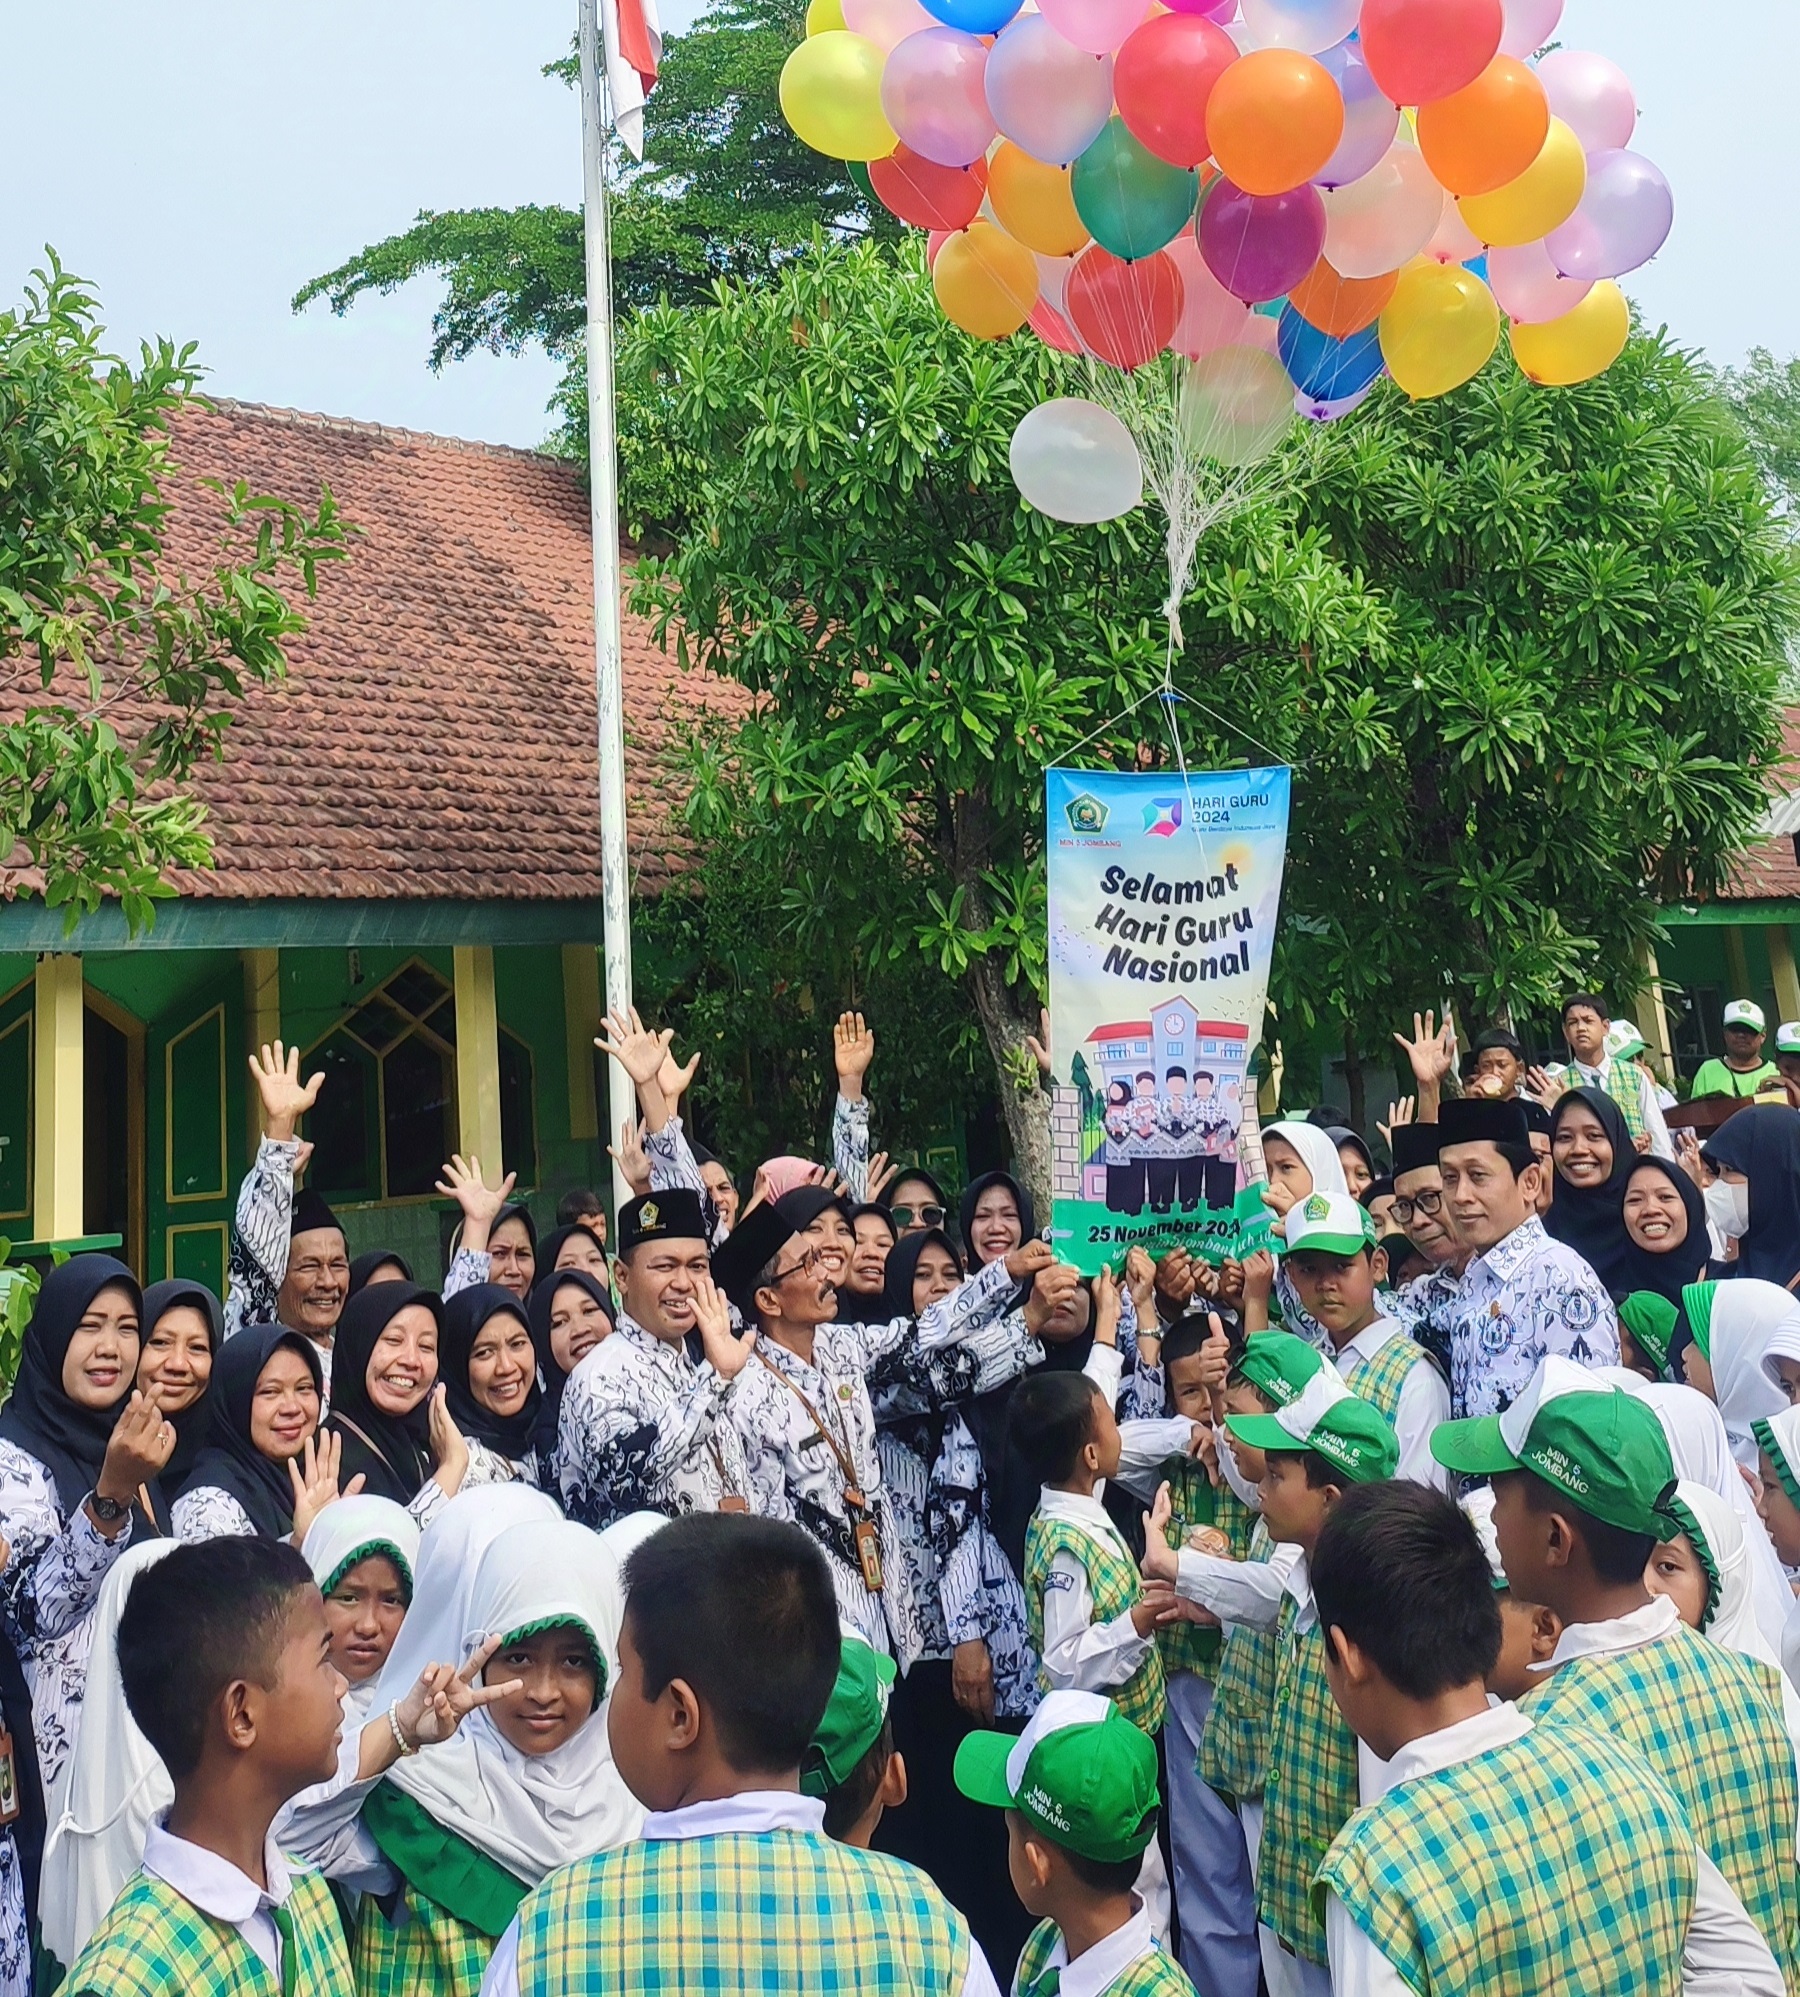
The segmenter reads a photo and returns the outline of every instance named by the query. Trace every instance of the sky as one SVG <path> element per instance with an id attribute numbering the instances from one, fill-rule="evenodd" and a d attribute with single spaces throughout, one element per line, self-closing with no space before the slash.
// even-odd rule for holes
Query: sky
<path id="1" fill-rule="evenodd" d="M 337 319 L 321 304 L 295 316 L 289 301 L 303 283 L 430 209 L 580 200 L 579 124 L 574 94 L 539 73 L 572 37 L 576 0 L 166 0 L 154 7 L 109 0 L 0 0 L 0 126 L 10 139 L 0 197 L 0 296 L 16 299 L 47 244 L 99 289 L 112 342 L 128 351 L 155 334 L 196 341 L 216 394 L 502 443 L 540 442 L 557 370 L 541 355 L 472 358 L 434 375 L 426 364 L 437 285 L 430 277 Z M 1675 233 L 1657 261 L 1625 282 L 1648 317 L 1723 363 L 1760 344 L 1783 356 L 1800 348 L 1800 270 L 1787 241 L 1800 171 L 1800 0 L 1569 0 L 1558 40 L 1607 53 L 1634 79 L 1641 111 L 1637 143 L 1670 177 L 1678 203 Z M 691 19 L 693 0 L 664 3 L 665 26 Z"/>

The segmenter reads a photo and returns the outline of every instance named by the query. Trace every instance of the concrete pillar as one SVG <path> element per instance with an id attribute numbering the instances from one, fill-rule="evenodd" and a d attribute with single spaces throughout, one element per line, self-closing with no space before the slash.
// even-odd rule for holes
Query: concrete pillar
<path id="1" fill-rule="evenodd" d="M 1676 1072 L 1668 1016 L 1663 1003 L 1659 966 L 1654 948 L 1646 942 L 1641 948 L 1640 961 L 1646 981 L 1635 1002 L 1634 1013 L 1636 1024 L 1646 1043 L 1654 1066 L 1666 1085 L 1672 1086 Z"/>
<path id="2" fill-rule="evenodd" d="M 1790 932 L 1785 925 L 1773 924 L 1765 928 L 1765 938 L 1779 1014 L 1778 1020 L 1770 1023 L 1772 1029 L 1776 1024 L 1800 1021 L 1800 984 Z M 1772 1037 L 1768 1046 L 1773 1047 Z"/>
<path id="3" fill-rule="evenodd" d="M 594 1141 L 599 1135 L 594 1041 L 600 1029 L 603 1014 L 599 954 L 594 944 L 571 944 L 562 947 L 562 965 L 570 1138 L 576 1141 Z"/>
<path id="4" fill-rule="evenodd" d="M 502 1157 L 498 1031 L 492 948 L 487 946 L 458 947 L 454 951 L 454 986 L 457 1035 L 458 1149 L 464 1157 L 478 1156 L 487 1184 L 495 1185 L 509 1164 Z"/>
<path id="5" fill-rule="evenodd" d="M 84 1234 L 84 1086 L 83 963 L 80 954 L 45 954 L 38 959 L 35 974 L 34 1178 L 34 1237 L 41 1241 L 74 1239 Z"/>
<path id="6" fill-rule="evenodd" d="M 1754 994 L 1749 969 L 1742 928 L 1736 925 L 1725 927 L 1723 936 L 1729 983 L 1725 996 L 1726 1001 L 1754 998 Z M 1721 1028 L 1716 1019 L 1712 1024 L 1712 1032 L 1717 1033 Z"/>
<path id="7" fill-rule="evenodd" d="M 279 990 L 279 950 L 258 948 L 241 951 L 246 1006 L 246 1054 L 256 1054 L 282 1036 Z M 254 1084 L 246 1089 L 248 1157 L 254 1158 L 261 1136 L 261 1104 Z"/>

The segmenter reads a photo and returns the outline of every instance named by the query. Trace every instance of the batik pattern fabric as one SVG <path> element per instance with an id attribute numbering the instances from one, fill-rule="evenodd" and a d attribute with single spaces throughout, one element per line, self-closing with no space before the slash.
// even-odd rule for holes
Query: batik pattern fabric
<path id="1" fill-rule="evenodd" d="M 1032 1640 L 1024 1586 L 984 1519 L 976 1523 L 959 1541 L 944 1569 L 942 1582 L 945 1619 L 951 1645 L 978 1639 L 987 1645 L 992 1668 L 997 1718 L 1029 1719 L 1041 1701 L 1041 1660 Z"/>
<path id="2" fill-rule="evenodd" d="M 786 1831 L 638 1841 L 585 1859 L 554 1874 L 526 1898 L 518 1917 L 519 1997 L 601 1997 L 601 1993 L 699 1993 L 806 1992 L 808 1997 L 954 1997 L 967 1975 L 971 1946 L 967 1925 L 920 1871 L 893 1858 L 835 1843 L 821 1834 Z"/>
<path id="3" fill-rule="evenodd" d="M 1451 1317 L 1461 1290 L 1461 1279 L 1445 1270 L 1432 1270 L 1386 1295 L 1386 1314 L 1401 1324 L 1409 1336 L 1435 1360 L 1447 1379 L 1451 1371 Z"/>
<path id="4" fill-rule="evenodd" d="M 70 1752 L 86 1685 L 92 1611 L 104 1578 L 131 1540 L 135 1524 L 129 1519 L 110 1543 L 99 1533 L 82 1506 L 66 1519 L 49 1469 L 11 1442 L 0 1440 L 0 1530 L 12 1552 L 0 1579 L 0 1610 L 31 1689 L 39 1773 L 48 1795 Z"/>
<path id="5" fill-rule="evenodd" d="M 278 1140 L 262 1137 L 253 1165 L 241 1183 L 230 1236 L 227 1292 L 224 1304 L 224 1333 L 228 1338 L 247 1324 L 276 1323 L 278 1301 L 290 1250 L 295 1171 L 300 1147 L 299 1139 Z"/>
<path id="6" fill-rule="evenodd" d="M 724 1495 L 747 1496 L 742 1448 L 727 1411 L 743 1377 L 726 1383 L 708 1363 L 695 1364 L 682 1344 L 659 1341 L 621 1310 L 617 1327 L 570 1374 L 562 1400 L 553 1482 L 568 1516 L 597 1530 L 634 1511 L 649 1510 L 669 1515 L 718 1509 Z"/>
<path id="7" fill-rule="evenodd" d="M 1285 1262 L 1278 1262 L 1273 1289 L 1273 1300 L 1283 1328 L 1321 1351 L 1330 1352 L 1329 1332 L 1304 1308 Z"/>
<path id="8" fill-rule="evenodd" d="M 670 1116 L 660 1131 L 645 1133 L 644 1148 L 650 1167 L 650 1190 L 655 1191 L 682 1189 L 694 1192 L 700 1200 L 709 1248 L 716 1250 L 730 1233 L 706 1186 L 679 1116 Z"/>
<path id="9" fill-rule="evenodd" d="M 1551 1239 L 1535 1215 L 1469 1264 L 1450 1312 L 1452 1416 L 1457 1419 L 1500 1414 L 1523 1392 L 1546 1357 L 1555 1353 L 1585 1367 L 1617 1366 L 1619 1359 L 1617 1319 L 1611 1297 L 1593 1268 L 1576 1252 Z"/>
<path id="10" fill-rule="evenodd" d="M 1141 1576 L 1122 1543 L 1109 1546 L 1066 1519 L 1046 1517 L 1041 1511 L 1033 1517 L 1026 1537 L 1024 1584 L 1032 1642 L 1041 1655 L 1044 1645 L 1044 1597 L 1053 1580 L 1052 1565 L 1059 1552 L 1069 1555 L 1086 1572 L 1095 1624 L 1108 1624 L 1125 1615 L 1142 1599 Z M 1167 1716 L 1166 1686 L 1161 1656 L 1153 1644 L 1125 1684 L 1107 1687 L 1107 1694 L 1123 1715 L 1149 1734 L 1157 1734 Z M 1040 1670 L 1040 1689 L 1047 1693 L 1050 1685 Z M 1056 1585 L 1068 1585 L 1067 1575 L 1059 1578 Z"/>
<path id="11" fill-rule="evenodd" d="M 535 1486 L 537 1482 L 537 1465 L 533 1455 L 516 1462 L 478 1439 L 468 1439 L 469 1464 L 459 1489 L 464 1490 L 518 1481 Z M 430 1524 L 450 1500 L 435 1478 L 428 1478 L 406 1508 L 422 1529 Z"/>
<path id="12" fill-rule="evenodd" d="M 1298 1626 L 1297 1606 L 1291 1595 L 1284 1599 L 1278 1631 L 1277 1673 L 1264 1792 L 1264 1827 L 1257 1883 L 1257 1914 L 1297 1956 L 1322 1965 L 1329 1959 L 1322 1913 L 1312 1898 L 1312 1883 L 1330 1848 L 1358 1807 L 1358 1743 L 1332 1698 L 1324 1667 L 1323 1633 L 1314 1618 L 1304 1630 Z"/>
<path id="13" fill-rule="evenodd" d="M 478 1252 L 460 1248 L 454 1256 L 444 1278 L 439 1295 L 446 1302 L 460 1291 L 488 1283 L 490 1271 L 490 1260 L 485 1251 Z"/>
<path id="14" fill-rule="evenodd" d="M 1194 1986 L 1169 1954 L 1159 1945 L 1142 1954 L 1106 1987 L 1105 1997 L 1193 1997 Z M 1054 1921 L 1046 1920 L 1033 1930 L 1020 1956 L 1013 1987 L 1020 1997 L 1054 1997 L 1060 1983 L 1046 1980 L 1060 1933 Z"/>
<path id="15" fill-rule="evenodd" d="M 11 1828 L 0 1830 L 0 1997 L 31 1997 L 33 1986 L 33 1955 L 20 1853 Z"/>
<path id="16" fill-rule="evenodd" d="M 1273 1710 L 1281 1650 L 1278 1631 L 1240 1625 L 1226 1628 L 1214 1677 L 1214 1697 L 1203 1728 L 1196 1768 L 1204 1781 L 1235 1804 L 1262 1797 L 1268 1764 L 1270 1723 Z M 1272 1544 L 1260 1516 L 1250 1515 L 1254 1521 L 1244 1558 L 1265 1563 L 1271 1558 Z"/>
<path id="17" fill-rule="evenodd" d="M 1694 1836 L 1675 1801 L 1637 1754 L 1584 1727 L 1539 1727 L 1513 1742 L 1401 1784 L 1355 1815 L 1333 1844 L 1318 1875 L 1409 1988 L 1439 1997 L 1515 1997 L 1524 1992 L 1608 1992 L 1610 1997 L 1677 1997 L 1698 1872 Z"/>
<path id="18" fill-rule="evenodd" d="M 497 1939 L 464 1922 L 409 1884 L 403 1889 L 394 1923 L 366 1895 L 352 1948 L 356 1997 L 477 1997 Z"/>
<path id="19" fill-rule="evenodd" d="M 291 1997 L 354 1997 L 339 1911 L 323 1879 L 314 1872 L 294 1871 L 286 1909 L 293 1926 L 293 1976 L 278 1980 L 234 1926 L 206 1915 L 169 1886 L 140 1871 L 128 1885 L 62 1984 L 62 1997 L 283 1997 L 284 1987 Z"/>
<path id="20" fill-rule="evenodd" d="M 171 1531 L 176 1539 L 189 1544 L 230 1537 L 258 1537 L 258 1529 L 236 1497 L 221 1488 L 201 1486 L 185 1492 L 173 1502 L 170 1515 Z"/>
<path id="21" fill-rule="evenodd" d="M 1774 1668 L 1720 1647 L 1678 1622 L 1663 1638 L 1627 1651 L 1570 1658 L 1517 1703 L 1542 1727 L 1571 1724 L 1625 1742 L 1646 1760 L 1680 1804 L 1699 1844 L 1731 1885 L 1777 1959 L 1790 1992 L 1800 1991 L 1800 1875 L 1795 1862 L 1795 1829 L 1800 1803 L 1793 1748 L 1783 1719 L 1780 1685 Z"/>

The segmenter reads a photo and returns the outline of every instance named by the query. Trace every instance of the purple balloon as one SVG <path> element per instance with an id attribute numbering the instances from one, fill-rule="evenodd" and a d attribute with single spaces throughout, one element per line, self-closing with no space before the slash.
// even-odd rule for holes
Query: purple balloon
<path id="1" fill-rule="evenodd" d="M 1674 210 L 1672 192 L 1662 173 L 1652 162 L 1628 150 L 1616 149 L 1590 154 L 1586 190 L 1574 216 L 1544 239 L 1546 250 L 1561 276 L 1592 282 L 1625 274 L 1640 267 L 1659 251 L 1672 229 Z"/>
<path id="2" fill-rule="evenodd" d="M 1399 126 L 1400 108 L 1382 95 L 1363 59 L 1360 41 L 1353 37 L 1322 53 L 1317 59 L 1337 81 L 1346 108 L 1343 135 L 1329 161 L 1311 178 L 1319 187 L 1334 188 L 1356 182 L 1375 167 L 1389 150 Z"/>
<path id="3" fill-rule="evenodd" d="M 1311 422 L 1322 424 L 1332 422 L 1353 411 L 1369 398 L 1382 376 L 1378 376 L 1351 395 L 1333 400 L 1322 400 L 1307 396 L 1303 390 L 1296 390 L 1295 403 L 1297 413 Z"/>
<path id="4" fill-rule="evenodd" d="M 1282 298 L 1307 276 L 1323 252 L 1326 212 L 1318 190 L 1309 183 L 1279 196 L 1254 197 L 1223 177 L 1211 186 L 1204 198 L 1197 224 L 1197 238 L 1202 256 L 1215 277 L 1230 294 L 1250 304 Z"/>

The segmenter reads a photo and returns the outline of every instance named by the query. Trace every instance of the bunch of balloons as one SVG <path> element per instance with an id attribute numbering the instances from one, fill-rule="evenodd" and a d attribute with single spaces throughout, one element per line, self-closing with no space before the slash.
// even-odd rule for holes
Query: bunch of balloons
<path id="1" fill-rule="evenodd" d="M 797 136 L 818 151 L 865 166 L 874 194 L 900 219 L 926 231 L 936 296 L 947 318 L 978 338 L 1001 339 L 1027 328 L 1050 346 L 1126 372 L 1173 355 L 1181 374 L 1173 405 L 1190 445 L 1224 466 L 1251 464 L 1276 447 L 1296 412 L 1326 422 L 1355 406 L 1386 373 L 1412 398 L 1438 397 L 1474 377 L 1496 349 L 1504 324 L 1519 368 L 1540 385 L 1574 385 L 1609 368 L 1629 335 L 1629 308 L 1616 280 L 1657 253 L 1673 224 L 1673 197 L 1661 172 L 1631 147 L 1638 108 L 1629 79 L 1603 55 L 1569 49 L 1538 55 L 1558 27 L 1562 0 L 897 0 L 811 0 L 807 35 L 781 73 L 781 105 Z M 1027 498 L 1062 518 L 1103 519 L 1137 502 L 1142 475 L 1128 428 L 1087 398 L 1059 398 L 1028 415 L 1014 443 L 1013 470 Z"/>

